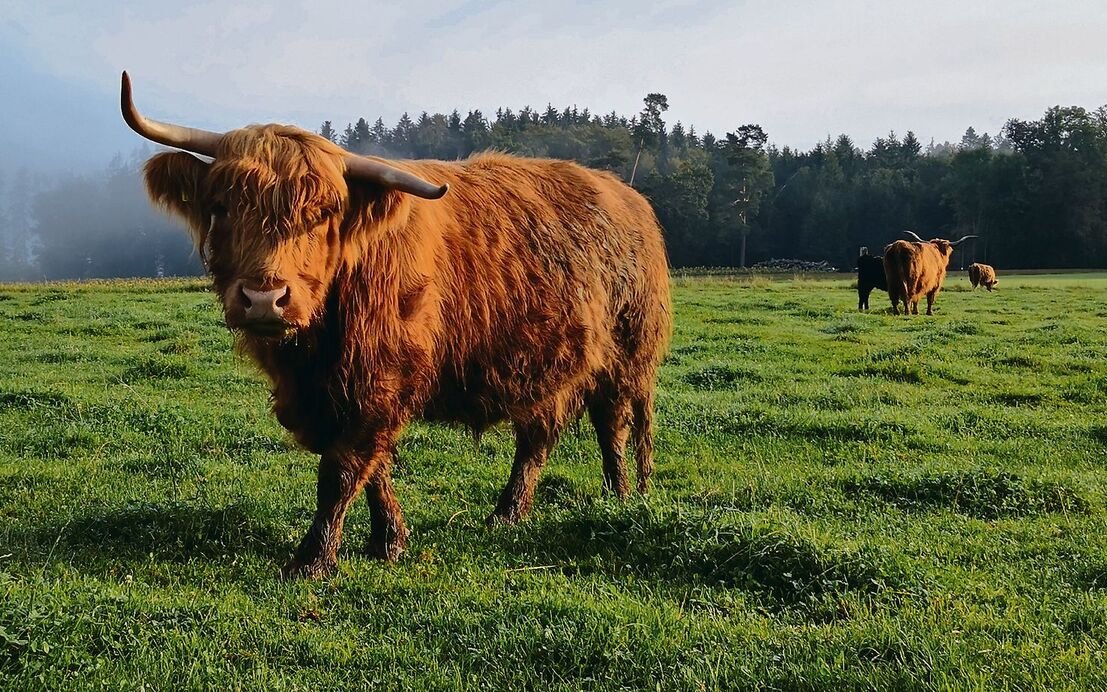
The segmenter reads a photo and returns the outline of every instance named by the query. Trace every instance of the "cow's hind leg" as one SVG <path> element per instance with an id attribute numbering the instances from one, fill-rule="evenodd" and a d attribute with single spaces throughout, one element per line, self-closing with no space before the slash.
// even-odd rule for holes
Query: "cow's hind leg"
<path id="1" fill-rule="evenodd" d="M 625 449 L 631 422 L 631 407 L 629 399 L 609 387 L 604 387 L 595 393 L 589 404 L 589 413 L 596 431 L 603 462 L 603 487 L 605 492 L 612 493 L 624 500 L 630 492 L 625 460 Z"/>
<path id="2" fill-rule="evenodd" d="M 525 422 L 515 422 L 516 448 L 512 470 L 507 484 L 501 494 L 494 511 L 487 520 L 489 524 L 514 524 L 523 518 L 531 509 L 536 482 L 541 471 L 558 436 L 558 425 L 550 420 L 532 420 Z"/>
<path id="3" fill-rule="evenodd" d="M 632 399 L 633 433 L 637 471 L 637 491 L 641 494 L 645 494 L 648 489 L 649 479 L 653 471 L 653 417 L 654 413 L 652 384 L 652 380 L 643 391 Z"/>
<path id="4" fill-rule="evenodd" d="M 370 512 L 371 526 L 371 534 L 368 551 L 371 556 L 390 561 L 397 559 L 406 547 L 408 533 L 403 518 L 402 511 L 394 492 L 391 477 L 390 463 L 381 466 L 366 484 L 365 493 Z M 394 453 L 389 458 L 390 462 L 394 457 Z"/>
<path id="5" fill-rule="evenodd" d="M 910 293 L 906 284 L 903 283 L 898 286 L 889 288 L 889 295 L 891 299 L 893 308 L 893 314 L 899 315 L 898 307 L 900 302 L 903 302 L 904 315 L 909 315 L 911 306 L 910 297 Z"/>

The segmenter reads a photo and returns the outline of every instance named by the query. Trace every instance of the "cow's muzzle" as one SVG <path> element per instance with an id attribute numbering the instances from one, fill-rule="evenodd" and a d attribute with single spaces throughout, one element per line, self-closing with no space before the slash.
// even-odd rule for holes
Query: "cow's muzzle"
<path id="1" fill-rule="evenodd" d="M 277 337 L 285 335 L 295 327 L 286 314 L 292 298 L 291 289 L 288 285 L 262 288 L 253 288 L 245 282 L 238 282 L 227 301 L 227 318 L 228 326 L 260 336 Z"/>

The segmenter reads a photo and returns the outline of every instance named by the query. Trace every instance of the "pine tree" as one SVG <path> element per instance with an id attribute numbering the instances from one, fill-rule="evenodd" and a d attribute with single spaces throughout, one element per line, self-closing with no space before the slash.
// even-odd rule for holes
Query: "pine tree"
<path id="1" fill-rule="evenodd" d="M 356 151 L 358 147 L 358 141 L 352 125 L 348 123 L 340 139 L 340 145 L 348 151 Z"/>
<path id="2" fill-rule="evenodd" d="M 356 121 L 353 129 L 357 140 L 357 153 L 369 153 L 371 145 L 375 143 L 367 120 L 363 116 Z"/>
<path id="3" fill-rule="evenodd" d="M 687 148 L 687 139 L 685 130 L 679 119 L 672 128 L 669 137 L 669 141 L 674 150 L 678 152 L 684 152 Z"/>
<path id="4" fill-rule="evenodd" d="M 379 117 L 374 123 L 370 131 L 370 141 L 382 148 L 387 147 L 390 143 L 388 130 L 384 123 L 383 118 Z"/>
<path id="5" fill-rule="evenodd" d="M 960 144 L 960 150 L 971 150 L 990 147 L 991 143 L 991 139 L 986 135 L 982 136 L 978 135 L 974 128 L 969 126 L 963 135 Z"/>
<path id="6" fill-rule="evenodd" d="M 557 126 L 559 123 L 560 117 L 557 109 L 552 106 L 552 104 L 548 104 L 546 109 L 541 118 L 541 124 L 549 126 Z"/>
<path id="7" fill-rule="evenodd" d="M 908 130 L 901 143 L 901 150 L 909 161 L 918 157 L 922 149 L 922 145 L 912 131 Z"/>
<path id="8" fill-rule="evenodd" d="M 489 131 L 487 123 L 479 109 L 475 111 L 470 111 L 462 124 L 462 129 L 465 141 L 466 150 L 463 154 L 467 155 L 475 151 L 480 151 L 487 148 L 489 143 Z"/>
<path id="9" fill-rule="evenodd" d="M 404 112 L 391 134 L 390 141 L 391 145 L 397 150 L 398 155 L 411 156 L 411 147 L 415 126 L 408 113 Z"/>
<path id="10" fill-rule="evenodd" d="M 523 130 L 529 126 L 537 123 L 537 114 L 533 111 L 529 105 L 520 110 L 518 120 L 518 129 Z"/>
<path id="11" fill-rule="evenodd" d="M 633 185 L 642 152 L 648 146 L 659 146 L 665 135 L 665 124 L 661 117 L 661 113 L 669 109 L 666 95 L 658 93 L 650 93 L 644 99 L 644 108 L 632 128 L 632 132 L 639 145 L 629 182 Z"/>

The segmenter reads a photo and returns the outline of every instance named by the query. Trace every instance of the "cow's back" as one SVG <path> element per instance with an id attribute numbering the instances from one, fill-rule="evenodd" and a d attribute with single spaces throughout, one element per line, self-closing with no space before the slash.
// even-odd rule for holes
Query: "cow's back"
<path id="1" fill-rule="evenodd" d="M 887 290 L 886 274 L 883 259 L 884 258 L 867 255 L 858 256 L 858 277 L 859 287 L 878 288 L 876 289 Z"/>
<path id="2" fill-rule="evenodd" d="M 437 203 L 417 205 L 413 218 L 437 256 L 436 284 L 441 298 L 437 317 L 442 379 L 437 414 L 451 418 L 461 409 L 478 411 L 486 420 L 466 422 L 487 423 L 508 415 L 510 407 L 527 407 L 549 397 L 583 395 L 602 375 L 652 377 L 667 345 L 671 324 L 668 267 L 660 228 L 647 200 L 616 178 L 568 162 L 524 159 L 494 153 L 454 164 L 419 163 L 427 177 L 451 183 L 451 194 Z"/>

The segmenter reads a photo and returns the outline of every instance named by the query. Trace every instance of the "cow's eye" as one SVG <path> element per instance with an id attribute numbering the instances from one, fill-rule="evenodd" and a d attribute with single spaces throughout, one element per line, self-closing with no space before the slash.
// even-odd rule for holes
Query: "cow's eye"
<path id="1" fill-rule="evenodd" d="M 212 216 L 218 218 L 222 218 L 226 216 L 227 212 L 226 207 L 218 203 L 212 204 L 211 212 Z"/>
<path id="2" fill-rule="evenodd" d="M 306 214 L 304 219 L 306 227 L 314 227 L 320 225 L 328 221 L 333 214 L 333 210 L 327 209 L 319 209 Z"/>

